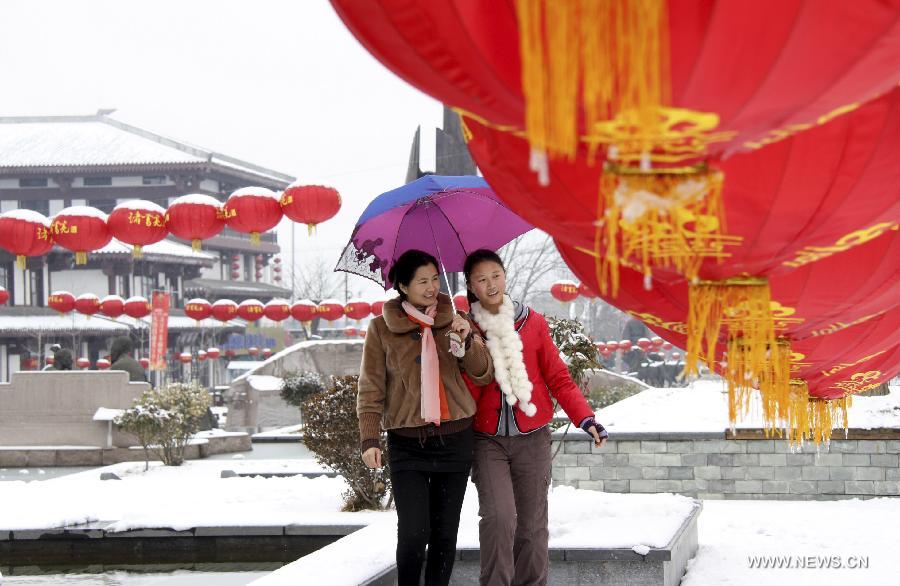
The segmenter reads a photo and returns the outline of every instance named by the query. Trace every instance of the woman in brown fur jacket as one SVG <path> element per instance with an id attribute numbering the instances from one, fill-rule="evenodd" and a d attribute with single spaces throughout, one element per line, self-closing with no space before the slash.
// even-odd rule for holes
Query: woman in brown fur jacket
<path id="1" fill-rule="evenodd" d="M 463 371 L 477 384 L 487 384 L 493 379 L 490 355 L 480 340 L 473 341 L 471 325 L 466 319 L 454 313 L 449 297 L 439 292 L 438 262 L 431 255 L 413 249 L 400 256 L 388 275 L 400 297 L 384 304 L 383 315 L 369 322 L 360 374 L 357 411 L 359 417 L 362 458 L 369 467 L 381 467 L 380 433 L 382 428 L 387 430 L 391 480 L 398 518 L 397 564 L 399 586 L 418 585 L 424 563 L 426 585 L 448 585 L 453 566 L 460 512 L 473 456 L 472 420 L 476 407 L 462 376 Z M 467 343 L 464 358 L 458 359 L 450 353 L 449 332 L 455 332 Z"/>

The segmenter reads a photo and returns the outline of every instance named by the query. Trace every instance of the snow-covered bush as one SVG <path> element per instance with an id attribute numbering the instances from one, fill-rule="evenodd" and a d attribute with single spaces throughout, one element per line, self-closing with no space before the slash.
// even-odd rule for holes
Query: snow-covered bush
<path id="1" fill-rule="evenodd" d="M 381 457 L 385 467 L 381 469 L 369 469 L 362 461 L 359 448 L 359 426 L 356 407 L 358 376 L 333 377 L 333 387 L 312 396 L 302 406 L 306 419 L 304 443 L 316 456 L 317 462 L 331 468 L 345 479 L 350 488 L 343 494 L 346 512 L 368 509 L 380 509 L 389 484 L 389 473 L 386 453 Z"/>
<path id="2" fill-rule="evenodd" d="M 325 384 L 318 373 L 310 371 L 290 372 L 283 379 L 281 390 L 281 398 L 290 404 L 298 407 L 302 407 L 303 403 L 313 396 L 326 390 Z"/>
<path id="3" fill-rule="evenodd" d="M 173 383 L 158 389 L 152 389 L 145 391 L 132 408 L 127 410 L 113 421 L 122 430 L 135 436 L 144 449 L 145 458 L 148 462 L 151 452 L 167 466 L 178 466 L 184 462 L 184 450 L 189 440 L 200 428 L 211 402 L 208 392 L 195 384 Z"/>
<path id="4" fill-rule="evenodd" d="M 553 342 L 566 359 L 570 376 L 580 388 L 585 389 L 585 377 L 586 371 L 604 367 L 600 362 L 601 358 L 593 340 L 584 333 L 584 326 L 576 320 L 548 317 L 547 320 Z"/>

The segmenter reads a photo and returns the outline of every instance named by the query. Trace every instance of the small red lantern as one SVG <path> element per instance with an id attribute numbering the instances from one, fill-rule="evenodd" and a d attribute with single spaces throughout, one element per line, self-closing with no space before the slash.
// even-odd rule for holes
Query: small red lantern
<path id="1" fill-rule="evenodd" d="M 201 241 L 217 235 L 224 229 L 225 224 L 223 218 L 222 204 L 212 196 L 201 194 L 190 194 L 176 198 L 168 208 L 166 215 L 166 224 L 169 231 L 177 237 L 191 241 L 193 250 L 200 250 Z"/>
<path id="2" fill-rule="evenodd" d="M 610 351 L 614 351 L 618 349 L 619 347 L 619 343 L 615 341 L 607 341 L 606 345 L 607 347 Z"/>
<path id="3" fill-rule="evenodd" d="M 231 278 L 234 280 L 236 280 L 240 278 L 240 273 L 237 271 L 232 271 L 231 274 Z"/>
<path id="4" fill-rule="evenodd" d="M 349 318 L 358 321 L 368 316 L 371 312 L 371 305 L 366 301 L 359 299 L 352 299 L 344 306 L 344 314 Z"/>
<path id="5" fill-rule="evenodd" d="M 197 355 L 198 361 L 203 362 L 207 359 L 207 352 L 203 350 L 199 350 Z"/>
<path id="6" fill-rule="evenodd" d="M 210 360 L 214 360 L 219 358 L 220 356 L 220 352 L 219 348 L 215 347 L 209 347 L 206 352 L 207 356 Z"/>
<path id="7" fill-rule="evenodd" d="M 328 299 L 322 301 L 317 307 L 317 316 L 329 321 L 334 321 L 343 316 L 344 312 L 343 304 L 334 299 Z"/>
<path id="8" fill-rule="evenodd" d="M 232 271 L 237 271 L 240 269 L 240 265 L 239 263 L 235 261 L 236 262 L 232 262 L 231 267 Z"/>
<path id="9" fill-rule="evenodd" d="M 223 299 L 215 301 L 212 305 L 212 315 L 217 321 L 226 322 L 237 317 L 238 311 L 238 305 L 232 300 Z"/>
<path id="10" fill-rule="evenodd" d="M 235 358 L 237 354 L 236 350 L 232 349 L 227 349 L 225 352 L 225 356 L 230 359 Z"/>
<path id="11" fill-rule="evenodd" d="M 117 205 L 109 216 L 107 223 L 112 236 L 125 243 L 133 245 L 133 254 L 134 258 L 141 258 L 141 247 L 161 241 L 166 237 L 169 231 L 166 225 L 166 211 L 159 205 L 149 201 L 141 200 L 130 200 Z"/>
<path id="12" fill-rule="evenodd" d="M 379 301 L 375 301 L 371 303 L 371 312 L 374 317 L 378 317 L 382 315 L 384 305 L 386 301 L 380 300 Z"/>
<path id="13" fill-rule="evenodd" d="M 102 359 L 98 359 L 96 363 L 96 367 L 101 370 L 105 370 L 109 368 L 111 364 L 109 360 L 105 358 L 100 358 Z"/>
<path id="14" fill-rule="evenodd" d="M 572 281 L 568 280 L 560 280 L 553 284 L 550 291 L 552 296 L 559 301 L 565 303 L 571 302 L 579 296 L 578 285 Z"/>
<path id="15" fill-rule="evenodd" d="M 188 364 L 192 362 L 193 358 L 192 354 L 188 352 L 184 352 L 179 354 L 178 359 L 182 364 Z"/>
<path id="16" fill-rule="evenodd" d="M 106 316 L 115 319 L 122 315 L 124 312 L 124 300 L 119 295 L 109 295 L 100 300 L 99 312 Z"/>
<path id="17" fill-rule="evenodd" d="M 7 250 L 16 256 L 16 264 L 21 270 L 26 268 L 26 257 L 44 255 L 52 249 L 53 241 L 50 228 L 51 224 L 50 220 L 44 215 L 34 211 L 25 209 L 9 210 L 0 216 L 0 247 Z"/>
<path id="18" fill-rule="evenodd" d="M 75 265 L 86 265 L 88 252 L 101 249 L 111 241 L 112 236 L 107 226 L 107 215 L 96 208 L 84 206 L 73 206 L 64 209 L 54 216 L 51 226 L 54 242 L 62 247 L 75 253 Z"/>
<path id="19" fill-rule="evenodd" d="M 261 271 L 256 271 L 255 276 L 257 280 L 259 280 L 261 279 L 263 275 Z"/>
<path id="20" fill-rule="evenodd" d="M 674 347 L 670 342 L 664 341 L 661 346 L 663 350 L 667 351 L 672 349 Z"/>
<path id="21" fill-rule="evenodd" d="M 250 233 L 252 244 L 260 244 L 260 233 L 267 231 L 277 226 L 283 215 L 278 194 L 264 187 L 246 187 L 237 190 L 231 194 L 225 204 L 223 211 L 226 224 L 231 228 L 241 233 Z"/>
<path id="22" fill-rule="evenodd" d="M 457 310 L 465 312 L 470 312 L 470 306 L 467 295 L 466 291 L 460 291 L 453 296 L 453 301 Z"/>
<path id="23" fill-rule="evenodd" d="M 658 349 L 659 348 L 663 345 L 664 341 L 661 337 L 655 336 L 650 340 L 654 349 Z"/>
<path id="24" fill-rule="evenodd" d="M 594 299 L 598 297 L 598 295 L 583 283 L 578 284 L 578 294 L 588 299 Z"/>
<path id="25" fill-rule="evenodd" d="M 249 299 L 241 302 L 238 306 L 237 313 L 240 318 L 246 321 L 254 322 L 260 319 L 264 316 L 264 307 L 262 303 L 255 299 Z"/>
<path id="26" fill-rule="evenodd" d="M 294 184 L 285 189 L 281 198 L 281 205 L 285 216 L 295 222 L 304 223 L 308 225 L 309 236 L 314 234 L 316 225 L 335 216 L 341 207 L 341 197 L 337 190 L 329 187 L 314 185 L 298 185 Z"/>
<path id="27" fill-rule="evenodd" d="M 75 297 L 70 292 L 64 291 L 55 291 L 50 294 L 48 298 L 48 306 L 53 309 L 63 314 L 69 313 L 75 309 Z"/>
<path id="28" fill-rule="evenodd" d="M 681 357 L 681 353 L 679 352 L 674 352 L 671 354 L 671 358 L 675 361 L 677 362 Z"/>
<path id="29" fill-rule="evenodd" d="M 92 316 L 100 311 L 100 301 L 97 295 L 91 293 L 87 293 L 78 296 L 75 300 L 75 310 L 79 313 L 89 316 Z"/>
<path id="30" fill-rule="evenodd" d="M 598 352 L 602 353 L 606 350 L 608 349 L 606 344 L 602 342 L 596 342 L 595 345 L 598 351 Z"/>
<path id="31" fill-rule="evenodd" d="M 143 357 L 139 359 L 139 362 L 141 366 L 145 370 L 149 368 L 150 362 L 148 358 Z"/>
<path id="32" fill-rule="evenodd" d="M 45 363 L 50 366 L 54 365 L 55 361 L 55 358 L 52 356 L 47 356 L 45 359 Z"/>
<path id="33" fill-rule="evenodd" d="M 650 339 L 643 337 L 638 339 L 637 344 L 642 351 L 647 352 L 651 349 L 652 343 Z"/>
<path id="34" fill-rule="evenodd" d="M 4 305 L 8 302 L 9 298 L 9 294 L 5 287 L 0 286 L 0 305 Z"/>
<path id="35" fill-rule="evenodd" d="M 275 257 L 273 260 L 273 261 L 275 264 L 279 264 L 282 262 L 280 257 Z"/>
<path id="36" fill-rule="evenodd" d="M 90 367 L 90 361 L 88 358 L 84 357 L 79 357 L 76 361 L 76 365 L 78 368 L 85 369 Z"/>
<path id="37" fill-rule="evenodd" d="M 280 283 L 282 280 L 281 276 L 279 275 L 275 275 L 273 279 L 275 282 Z"/>
<path id="38" fill-rule="evenodd" d="M 291 305 L 286 300 L 280 299 L 273 299 L 265 304 L 264 311 L 265 317 L 273 321 L 279 322 L 291 317 Z"/>
<path id="39" fill-rule="evenodd" d="M 263 348 L 261 353 L 264 359 L 267 359 L 272 356 L 273 352 L 270 348 Z"/>
<path id="40" fill-rule="evenodd" d="M 624 352 L 630 351 L 632 347 L 632 342 L 629 340 L 621 340 L 619 343 L 619 349 L 623 351 Z"/>
<path id="41" fill-rule="evenodd" d="M 185 314 L 198 322 L 211 316 L 212 314 L 212 305 L 206 299 L 200 298 L 194 298 L 189 300 L 185 304 Z"/>
<path id="42" fill-rule="evenodd" d="M 602 349 L 601 348 L 600 353 L 604 358 L 608 359 L 613 354 L 613 350 L 609 349 L 610 348 L 606 347 Z"/>
<path id="43" fill-rule="evenodd" d="M 125 300 L 123 310 L 126 315 L 135 319 L 140 319 L 149 315 L 151 311 L 151 304 L 144 296 L 132 296 Z"/>
<path id="44" fill-rule="evenodd" d="M 291 315 L 297 320 L 303 323 L 311 322 L 316 317 L 317 307 L 313 302 L 307 299 L 305 299 L 294 303 L 291 307 Z"/>
<path id="45" fill-rule="evenodd" d="M 364 339 L 365 337 L 366 339 L 367 331 L 363 329 L 362 329 L 360 329 L 358 333 L 359 337 Z"/>
<path id="46" fill-rule="evenodd" d="M 279 273 L 282 271 L 282 267 L 278 265 L 274 265 L 272 269 L 275 273 Z"/>
<path id="47" fill-rule="evenodd" d="M 256 347 L 249 347 L 247 351 L 250 356 L 252 357 L 256 357 L 259 353 L 259 349 Z"/>
<path id="48" fill-rule="evenodd" d="M 359 329 L 355 327 L 351 326 L 347 326 L 344 330 L 344 333 L 346 337 L 351 338 L 355 337 L 359 334 Z"/>

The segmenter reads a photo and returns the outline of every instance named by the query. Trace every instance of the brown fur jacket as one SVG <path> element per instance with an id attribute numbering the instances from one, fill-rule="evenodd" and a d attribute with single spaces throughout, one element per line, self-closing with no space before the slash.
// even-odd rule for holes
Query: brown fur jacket
<path id="1" fill-rule="evenodd" d="M 358 390 L 357 411 L 360 422 L 361 450 L 380 446 L 380 429 L 414 428 L 422 426 L 426 423 L 421 417 L 421 367 L 419 361 L 421 350 L 420 327 L 410 320 L 402 308 L 400 299 L 393 299 L 384 304 L 383 315 L 370 321 L 365 340 Z M 452 306 L 448 295 L 440 294 L 435 322 L 432 330 L 437 346 L 441 376 L 444 386 L 451 421 L 471 418 L 477 408 L 460 372 L 464 371 L 475 384 L 484 385 L 493 380 L 493 370 L 489 351 L 478 341 L 473 341 L 463 358 L 459 360 L 449 353 L 449 339 L 446 335 L 453 318 Z"/>

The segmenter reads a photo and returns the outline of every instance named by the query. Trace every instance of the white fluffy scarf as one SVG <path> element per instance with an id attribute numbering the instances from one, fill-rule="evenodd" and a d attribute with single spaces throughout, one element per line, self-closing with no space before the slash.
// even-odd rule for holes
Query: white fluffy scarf
<path id="1" fill-rule="evenodd" d="M 471 309 L 472 314 L 478 324 L 487 335 L 486 344 L 493 361 L 494 376 L 506 398 L 507 403 L 512 407 L 518 403 L 521 411 L 530 417 L 536 414 L 536 406 L 530 402 L 533 386 L 527 374 L 523 356 L 523 344 L 514 324 L 514 304 L 505 294 L 498 313 L 494 314 L 484 309 L 479 302 L 473 303 Z"/>

